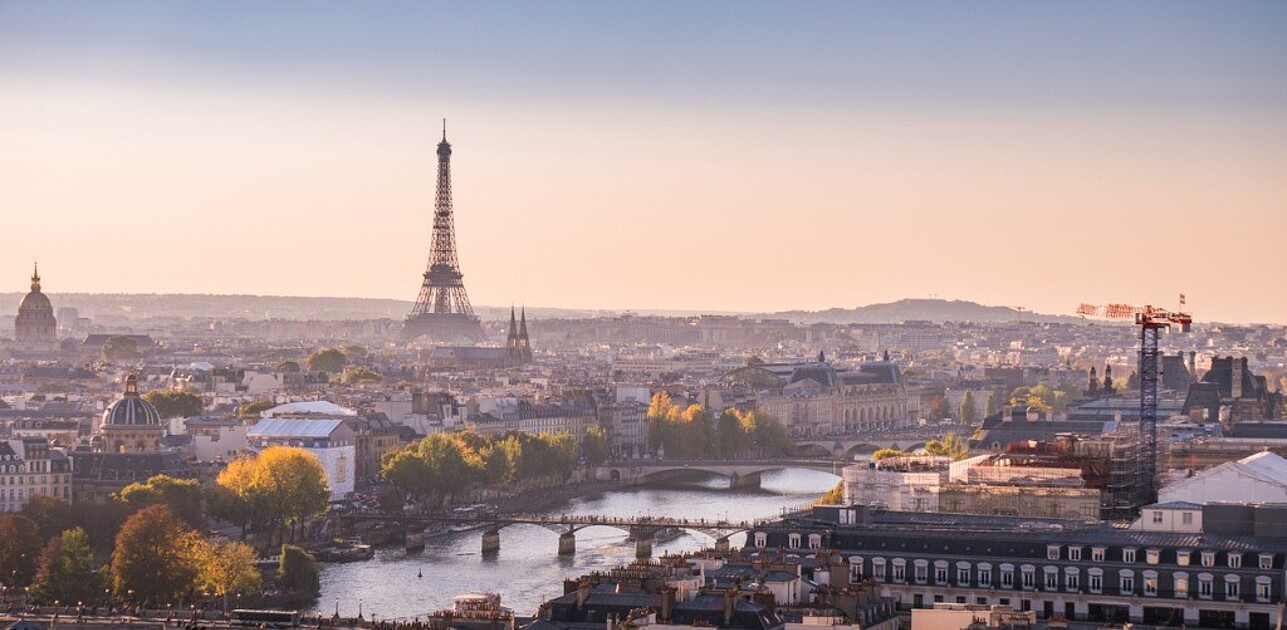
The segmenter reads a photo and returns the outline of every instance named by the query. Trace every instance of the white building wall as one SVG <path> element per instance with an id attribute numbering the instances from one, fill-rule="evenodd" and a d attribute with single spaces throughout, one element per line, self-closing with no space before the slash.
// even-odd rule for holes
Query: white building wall
<path id="1" fill-rule="evenodd" d="M 347 445 L 325 448 L 304 448 L 309 452 L 317 456 L 326 472 L 331 491 L 331 500 L 335 501 L 354 491 L 355 481 L 356 450 L 354 445 Z"/>

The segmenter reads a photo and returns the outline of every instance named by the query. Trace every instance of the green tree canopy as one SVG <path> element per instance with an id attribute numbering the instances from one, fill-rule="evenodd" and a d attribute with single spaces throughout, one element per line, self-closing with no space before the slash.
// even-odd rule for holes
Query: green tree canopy
<path id="1" fill-rule="evenodd" d="M 604 431 L 599 426 L 590 426 L 581 440 L 581 451 L 583 455 L 590 464 L 595 465 L 599 464 L 607 460 L 609 455 L 609 446 L 607 437 Z"/>
<path id="2" fill-rule="evenodd" d="M 131 337 L 116 335 L 107 338 L 102 347 L 102 356 L 105 361 L 112 362 L 133 360 L 140 356 L 137 341 Z"/>
<path id="3" fill-rule="evenodd" d="M 194 479 L 178 479 L 165 475 L 156 475 L 141 483 L 136 482 L 129 485 L 116 494 L 115 498 L 128 506 L 131 511 L 137 511 L 152 505 L 165 505 L 190 528 L 201 530 L 205 528 L 205 521 L 202 511 L 202 488 L 200 482 Z"/>
<path id="4" fill-rule="evenodd" d="M 281 553 L 276 581 L 279 587 L 288 591 L 299 591 L 312 594 L 320 592 L 320 582 L 314 558 L 301 548 L 293 545 L 283 545 Z"/>
<path id="5" fill-rule="evenodd" d="M 953 432 L 949 432 L 941 439 L 928 441 L 925 446 L 925 450 L 928 455 L 948 457 L 955 461 L 968 458 L 969 448 L 967 441 L 960 436 Z"/>
<path id="6" fill-rule="evenodd" d="M 894 448 L 882 448 L 875 451 L 871 457 L 871 461 L 879 461 L 883 459 L 901 457 L 907 455 L 905 452 Z"/>
<path id="7" fill-rule="evenodd" d="M 41 553 L 39 569 L 32 588 L 32 593 L 40 603 L 49 604 L 59 601 L 68 603 L 96 601 L 103 593 L 99 574 L 94 568 L 88 537 L 84 529 L 77 527 L 65 531 L 49 540 Z"/>
<path id="8" fill-rule="evenodd" d="M 302 371 L 299 363 L 295 361 L 285 361 L 278 364 L 274 368 L 276 372 L 287 373 L 297 373 Z"/>
<path id="9" fill-rule="evenodd" d="M 366 358 L 368 355 L 368 350 L 362 346 L 354 344 L 347 344 L 340 349 L 343 354 L 350 360 L 360 360 Z"/>
<path id="10" fill-rule="evenodd" d="M 259 400 L 239 405 L 236 410 L 236 417 L 242 419 L 251 419 L 260 417 L 261 412 L 271 409 L 277 405 L 271 400 Z"/>
<path id="11" fill-rule="evenodd" d="M 344 370 L 342 381 L 347 384 L 376 383 L 381 382 L 384 377 L 376 371 L 364 366 L 356 366 Z"/>
<path id="12" fill-rule="evenodd" d="M 159 415 L 164 419 L 179 417 L 185 418 L 199 415 L 203 412 L 204 404 L 202 398 L 199 394 L 187 391 L 152 390 L 145 394 L 143 398 L 155 407 Z"/>
<path id="13" fill-rule="evenodd" d="M 978 413 L 976 400 L 971 390 L 966 390 L 961 403 L 959 415 L 959 422 L 966 425 L 972 425 L 978 423 Z"/>
<path id="14" fill-rule="evenodd" d="M 332 374 L 337 374 L 341 372 L 347 363 L 347 358 L 341 350 L 331 348 L 317 350 L 308 356 L 306 360 L 306 367 L 311 372 L 324 372 Z"/>

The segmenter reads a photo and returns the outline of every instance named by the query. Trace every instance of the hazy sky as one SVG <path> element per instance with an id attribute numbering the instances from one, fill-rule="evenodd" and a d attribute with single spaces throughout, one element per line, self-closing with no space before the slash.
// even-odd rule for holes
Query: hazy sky
<path id="1" fill-rule="evenodd" d="M 474 304 L 758 311 L 842 307 L 930 295 L 1068 313 L 1081 301 L 1172 304 L 1182 291 L 1199 320 L 1287 322 L 1287 2 L 947 2 L 941 3 L 777 2 L 0 2 L 0 279 L 3 290 L 22 290 L 33 258 L 39 258 L 47 291 L 244 293 L 415 298 L 430 245 L 436 143 L 446 116 L 452 143 L 457 234 L 466 285 Z"/>

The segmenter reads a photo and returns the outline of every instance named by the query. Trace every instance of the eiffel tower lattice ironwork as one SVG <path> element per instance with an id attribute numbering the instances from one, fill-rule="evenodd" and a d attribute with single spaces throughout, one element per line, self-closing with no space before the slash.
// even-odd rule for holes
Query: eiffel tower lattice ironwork
<path id="1" fill-rule="evenodd" d="M 437 188 L 435 202 L 432 249 L 417 302 L 405 320 L 400 339 L 406 343 L 423 336 L 444 340 L 455 338 L 482 339 L 484 335 L 479 319 L 474 313 L 463 284 L 463 275 L 460 270 L 456 250 L 450 176 L 451 147 L 446 138 L 446 126 L 444 120 L 443 137 L 437 148 L 438 162 Z"/>

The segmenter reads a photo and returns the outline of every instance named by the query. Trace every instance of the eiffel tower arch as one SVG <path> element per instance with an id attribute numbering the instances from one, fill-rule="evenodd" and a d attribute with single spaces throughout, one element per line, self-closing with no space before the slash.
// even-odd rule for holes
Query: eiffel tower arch
<path id="1" fill-rule="evenodd" d="M 444 120 L 443 137 L 437 148 L 438 169 L 433 228 L 432 248 L 419 296 L 399 335 L 399 342 L 409 343 L 424 336 L 437 341 L 445 341 L 464 338 L 476 341 L 485 337 L 478 317 L 474 313 L 466 292 L 457 257 L 451 192 L 450 169 L 451 146 L 447 141 Z"/>

